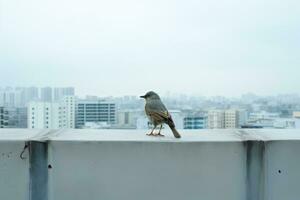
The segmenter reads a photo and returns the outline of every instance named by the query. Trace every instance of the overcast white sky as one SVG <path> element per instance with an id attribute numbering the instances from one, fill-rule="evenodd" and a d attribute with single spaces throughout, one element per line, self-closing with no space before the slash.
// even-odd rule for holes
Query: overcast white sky
<path id="1" fill-rule="evenodd" d="M 150 89 L 163 93 L 167 91 L 175 93 L 236 96 L 250 91 L 259 94 L 300 93 L 300 0 L 147 0 L 26 0 L 0 0 L 0 86 L 74 86 L 79 94 L 109 95 L 140 94 Z"/>

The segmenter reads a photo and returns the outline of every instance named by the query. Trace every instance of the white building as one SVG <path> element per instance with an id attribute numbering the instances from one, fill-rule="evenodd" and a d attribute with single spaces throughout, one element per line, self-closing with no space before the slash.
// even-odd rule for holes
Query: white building
<path id="1" fill-rule="evenodd" d="M 225 115 L 224 126 L 227 129 L 239 128 L 239 111 L 234 109 L 230 110 L 226 110 L 224 114 Z"/>
<path id="2" fill-rule="evenodd" d="M 60 101 L 65 108 L 66 113 L 64 113 L 65 115 L 67 128 L 75 128 L 75 119 L 76 101 L 76 97 L 74 96 L 64 96 L 61 101 Z"/>
<path id="3" fill-rule="evenodd" d="M 242 122 L 243 124 L 245 119 L 246 119 L 246 115 L 245 111 L 240 110 L 236 109 L 229 109 L 227 110 L 210 110 L 208 113 L 208 128 L 213 129 L 225 129 L 223 128 L 229 129 L 240 128 Z"/>
<path id="4" fill-rule="evenodd" d="M 221 129 L 225 128 L 225 112 L 222 110 L 210 110 L 208 113 L 208 128 L 211 129 Z"/>
<path id="5" fill-rule="evenodd" d="M 67 96 L 69 97 L 65 97 L 62 101 L 58 102 L 33 102 L 29 103 L 27 116 L 28 114 L 28 128 L 32 129 L 36 128 L 41 129 L 45 128 L 46 129 L 75 128 L 75 97 L 73 96 Z"/>

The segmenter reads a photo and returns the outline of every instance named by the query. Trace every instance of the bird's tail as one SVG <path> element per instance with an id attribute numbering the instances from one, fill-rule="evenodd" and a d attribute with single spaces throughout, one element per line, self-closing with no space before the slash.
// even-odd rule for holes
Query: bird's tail
<path id="1" fill-rule="evenodd" d="M 175 128 L 176 127 L 170 126 L 171 129 L 173 133 L 175 138 L 181 138 L 180 134 L 178 132 Z"/>

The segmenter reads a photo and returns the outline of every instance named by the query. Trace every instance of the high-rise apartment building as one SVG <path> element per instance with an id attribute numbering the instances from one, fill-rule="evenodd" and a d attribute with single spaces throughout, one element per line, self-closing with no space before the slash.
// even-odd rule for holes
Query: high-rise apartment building
<path id="1" fill-rule="evenodd" d="M 1 90 L 0 93 L 0 106 L 10 107 L 14 107 L 15 105 L 15 99 L 16 95 L 14 89 L 10 87 L 8 87 L 6 88 Z"/>
<path id="2" fill-rule="evenodd" d="M 28 88 L 24 87 L 10 88 L 12 87 L 8 87 L 0 89 L 0 106 L 11 107 L 26 107 L 28 102 L 38 100 L 38 88 L 32 87 Z"/>
<path id="3" fill-rule="evenodd" d="M 73 96 L 65 96 L 62 101 L 58 102 L 33 102 L 29 103 L 28 110 L 28 128 L 35 129 L 33 128 L 38 128 L 43 129 L 41 128 L 51 129 L 70 128 L 74 128 L 75 126 L 75 97 Z"/>
<path id="4" fill-rule="evenodd" d="M 74 87 L 67 87 L 63 88 L 54 88 L 54 92 L 53 99 L 54 101 L 58 101 L 62 99 L 64 98 L 62 97 L 69 96 L 73 96 L 75 95 L 75 91 Z"/>
<path id="5" fill-rule="evenodd" d="M 227 129 L 230 129 L 239 128 L 239 111 L 234 109 L 230 110 L 226 110 L 225 113 L 224 127 Z"/>
<path id="6" fill-rule="evenodd" d="M 63 97 L 68 96 L 74 96 L 75 94 L 75 90 L 73 87 L 59 88 L 54 88 L 54 92 L 51 87 L 45 87 L 40 89 L 40 94 L 39 92 L 39 88 L 35 87 L 18 87 L 14 88 L 10 87 L 5 87 L 7 88 L 0 88 L 0 106 L 11 107 L 27 107 L 28 103 L 34 101 L 42 101 L 46 102 L 59 101 L 63 99 Z"/>
<path id="7" fill-rule="evenodd" d="M 76 100 L 75 96 L 64 96 L 61 101 L 65 108 L 66 114 L 65 112 L 66 124 L 67 128 L 75 128 L 75 117 Z"/>
<path id="8" fill-rule="evenodd" d="M 212 110 L 208 112 L 208 128 L 213 129 L 224 129 L 224 128 L 228 129 L 239 128 L 240 126 L 240 111 L 235 109 L 231 109 L 227 110 Z"/>
<path id="9" fill-rule="evenodd" d="M 213 129 L 221 129 L 225 128 L 225 112 L 222 110 L 210 110 L 208 113 L 208 128 Z"/>
<path id="10" fill-rule="evenodd" d="M 52 97 L 52 88 L 50 87 L 43 87 L 45 88 L 41 88 L 41 101 L 46 102 L 51 102 L 53 100 Z"/>
<path id="11" fill-rule="evenodd" d="M 98 122 L 110 124 L 116 124 L 116 104 L 112 102 L 105 101 L 99 100 L 78 100 L 77 104 L 76 105 L 76 128 L 82 128 L 84 127 L 86 122 L 94 122 L 98 123 Z"/>
<path id="12" fill-rule="evenodd" d="M 37 101 L 39 98 L 39 89 L 36 87 L 27 87 L 29 88 L 24 88 L 25 104 L 26 107 L 28 103 L 32 101 Z"/>

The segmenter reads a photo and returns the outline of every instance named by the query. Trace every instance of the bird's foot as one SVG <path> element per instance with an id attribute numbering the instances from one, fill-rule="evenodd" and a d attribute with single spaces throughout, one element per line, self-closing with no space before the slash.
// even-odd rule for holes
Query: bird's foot
<path id="1" fill-rule="evenodd" d="M 165 135 L 160 134 L 162 133 L 158 133 L 154 135 L 157 136 L 164 137 Z"/>
<path id="2" fill-rule="evenodd" d="M 155 136 L 155 133 L 154 135 L 152 131 L 151 133 L 145 135 L 151 136 Z"/>

